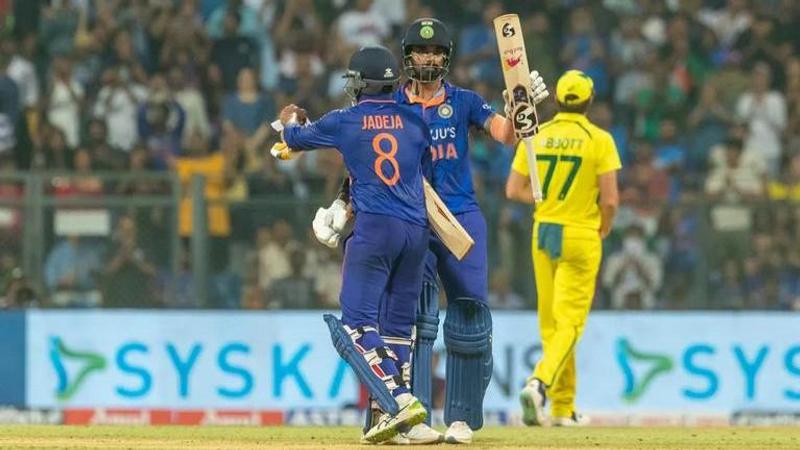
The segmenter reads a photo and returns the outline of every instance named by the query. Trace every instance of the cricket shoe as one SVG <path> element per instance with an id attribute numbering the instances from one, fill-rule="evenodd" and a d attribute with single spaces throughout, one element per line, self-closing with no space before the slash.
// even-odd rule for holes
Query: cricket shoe
<path id="1" fill-rule="evenodd" d="M 573 412 L 571 416 L 564 417 L 560 416 L 554 416 L 551 421 L 553 426 L 574 427 L 586 426 L 589 425 L 591 421 L 589 417 L 577 412 Z"/>
<path id="2" fill-rule="evenodd" d="M 442 442 L 444 438 L 443 434 L 424 423 L 419 424 L 414 426 L 407 432 L 403 434 L 409 440 L 409 444 L 414 445 L 434 444 Z"/>
<path id="3" fill-rule="evenodd" d="M 543 382 L 537 378 L 532 378 L 523 389 L 520 395 L 520 400 L 523 412 L 523 421 L 526 425 L 533 426 L 544 426 L 546 418 L 545 410 L 546 400 L 546 388 Z"/>
<path id="4" fill-rule="evenodd" d="M 410 445 L 411 441 L 402 433 L 398 433 L 398 434 L 387 440 L 380 442 L 371 442 L 366 439 L 365 435 L 362 435 L 360 442 L 363 445 Z"/>
<path id="5" fill-rule="evenodd" d="M 445 442 L 451 444 L 469 444 L 472 442 L 473 430 L 463 421 L 456 421 L 451 423 L 445 433 Z"/>
<path id="6" fill-rule="evenodd" d="M 364 435 L 364 439 L 371 443 L 380 443 L 390 439 L 402 432 L 408 431 L 412 427 L 424 421 L 427 416 L 427 412 L 423 404 L 415 397 L 409 393 L 399 394 L 396 398 L 399 408 L 399 412 L 393 416 L 387 413 L 382 414 L 377 424 L 368 430 Z"/>

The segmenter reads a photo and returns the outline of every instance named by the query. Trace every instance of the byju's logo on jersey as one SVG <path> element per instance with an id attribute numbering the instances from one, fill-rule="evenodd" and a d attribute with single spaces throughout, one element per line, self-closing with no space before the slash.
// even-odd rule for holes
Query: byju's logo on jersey
<path id="1" fill-rule="evenodd" d="M 56 389 L 56 395 L 59 400 L 69 400 L 80 388 L 92 372 L 101 371 L 107 367 L 106 359 L 98 353 L 77 351 L 67 348 L 60 337 L 51 337 L 49 343 L 49 356 L 57 377 L 58 381 Z M 68 361 L 77 362 L 81 364 L 74 377 L 70 378 L 66 365 Z"/>

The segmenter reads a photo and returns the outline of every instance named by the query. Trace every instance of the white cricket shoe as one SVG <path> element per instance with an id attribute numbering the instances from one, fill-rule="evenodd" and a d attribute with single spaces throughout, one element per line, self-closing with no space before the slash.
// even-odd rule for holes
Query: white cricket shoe
<path id="1" fill-rule="evenodd" d="M 545 407 L 546 403 L 546 388 L 543 382 L 537 378 L 532 378 L 523 389 L 520 395 L 520 400 L 523 411 L 523 421 L 526 425 L 533 426 L 544 426 L 546 419 Z"/>
<path id="2" fill-rule="evenodd" d="M 379 442 L 371 442 L 366 439 L 365 435 L 362 435 L 360 442 L 363 445 L 410 445 L 411 441 L 402 433 L 400 433 L 385 441 Z"/>
<path id="3" fill-rule="evenodd" d="M 571 416 L 566 417 L 562 417 L 554 416 L 552 419 L 552 426 L 576 427 L 585 426 L 589 425 L 591 421 L 589 417 L 577 412 L 573 412 Z"/>
<path id="4" fill-rule="evenodd" d="M 469 444 L 472 442 L 473 430 L 463 421 L 456 421 L 451 423 L 445 433 L 445 442 L 452 444 Z"/>
<path id="5" fill-rule="evenodd" d="M 398 435 L 401 431 L 406 430 L 424 421 L 427 415 L 426 409 L 418 399 L 409 393 L 399 394 L 396 398 L 399 408 L 399 412 L 393 416 L 387 413 L 382 414 L 376 425 L 371 428 L 364 434 L 363 439 L 371 443 L 380 443 L 388 440 Z"/>
<path id="6" fill-rule="evenodd" d="M 423 422 L 412 427 L 408 432 L 404 433 L 405 437 L 409 439 L 409 444 L 413 445 L 434 444 L 442 442 L 444 438 L 443 434 L 429 426 Z"/>

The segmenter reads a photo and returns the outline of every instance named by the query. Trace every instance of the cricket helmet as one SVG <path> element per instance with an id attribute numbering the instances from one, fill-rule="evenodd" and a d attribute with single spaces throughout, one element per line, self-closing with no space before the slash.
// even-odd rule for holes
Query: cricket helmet
<path id="1" fill-rule="evenodd" d="M 434 82 L 442 79 L 448 74 L 453 52 L 453 43 L 447 26 L 442 22 L 434 18 L 419 18 L 409 26 L 401 43 L 403 55 L 403 65 L 404 71 L 409 78 L 422 82 Z M 444 54 L 444 61 L 442 65 L 415 65 L 412 60 L 411 55 L 413 47 L 425 47 L 432 46 L 441 48 Z"/>
<path id="2" fill-rule="evenodd" d="M 396 58 L 387 48 L 380 46 L 368 46 L 356 51 L 351 57 L 346 74 L 344 76 L 347 80 L 345 87 L 346 92 L 354 101 L 362 94 L 372 95 L 385 94 L 393 92 L 399 84 L 400 74 L 399 64 Z"/>

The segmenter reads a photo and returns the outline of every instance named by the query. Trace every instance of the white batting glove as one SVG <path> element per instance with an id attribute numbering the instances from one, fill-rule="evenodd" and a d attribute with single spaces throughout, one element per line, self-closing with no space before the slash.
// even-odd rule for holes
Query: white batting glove
<path id="1" fill-rule="evenodd" d="M 328 209 L 331 212 L 332 218 L 331 226 L 335 232 L 342 233 L 347 223 L 349 218 L 347 209 L 347 205 L 344 201 L 340 199 L 336 199 L 331 205 Z"/>
<path id="2" fill-rule="evenodd" d="M 530 75 L 532 98 L 533 104 L 537 105 L 549 96 L 548 90 L 543 78 L 538 71 L 533 70 Z M 504 108 L 505 117 L 510 117 L 512 112 L 511 105 L 511 100 L 507 90 L 502 90 L 502 96 L 505 103 Z"/>
<path id="3" fill-rule="evenodd" d="M 331 248 L 337 248 L 340 238 L 340 234 L 335 231 L 332 227 L 333 219 L 333 214 L 330 208 L 318 208 L 318 209 L 312 222 L 312 228 L 318 241 Z"/>
<path id="4" fill-rule="evenodd" d="M 549 96 L 549 92 L 545 83 L 543 77 L 541 77 L 538 71 L 534 70 L 530 74 L 531 88 L 533 95 L 533 101 L 534 105 L 538 105 L 540 103 Z"/>

